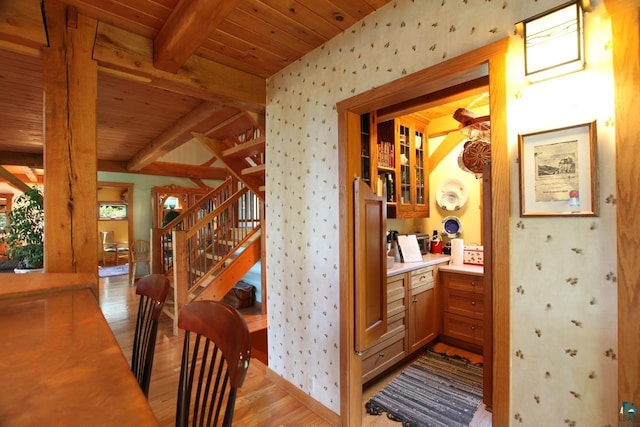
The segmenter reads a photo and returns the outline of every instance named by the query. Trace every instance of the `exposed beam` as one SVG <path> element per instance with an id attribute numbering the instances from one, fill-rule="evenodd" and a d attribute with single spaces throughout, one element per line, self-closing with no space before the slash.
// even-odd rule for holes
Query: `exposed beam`
<path id="1" fill-rule="evenodd" d="M 195 108 L 172 125 L 145 147 L 137 153 L 128 161 L 127 168 L 130 171 L 138 171 L 152 163 L 159 158 L 194 138 L 190 132 L 204 130 L 210 126 L 212 118 L 218 113 L 229 108 L 208 102 L 204 102 Z M 229 114 L 233 114 L 232 110 Z"/>
<path id="2" fill-rule="evenodd" d="M 139 171 L 131 171 L 127 170 L 127 163 L 123 161 L 118 161 L 98 160 L 98 170 L 102 172 L 130 173 L 135 174 L 145 174 L 163 176 L 206 179 L 211 180 L 219 180 L 222 175 L 226 176 L 226 171 L 221 168 L 214 168 L 202 166 L 163 162 L 159 162 L 153 163 Z"/>
<path id="3" fill-rule="evenodd" d="M 43 157 L 41 153 L 36 154 L 30 153 L 26 153 L 6 151 L 0 151 L 0 159 L 2 159 L 2 165 L 23 166 L 34 168 L 43 169 Z"/>
<path id="4" fill-rule="evenodd" d="M 236 8 L 240 0 L 181 0 L 174 9 L 154 40 L 153 57 L 153 63 L 156 68 L 172 73 L 177 72 L 186 61 L 209 36 L 214 29 Z"/>
<path id="5" fill-rule="evenodd" d="M 435 92 L 395 104 L 389 107 L 381 108 L 378 112 L 378 122 L 383 121 L 415 112 L 460 99 L 475 96 L 479 96 L 488 91 L 488 76 L 484 75 L 448 88 L 435 91 Z"/>
<path id="6" fill-rule="evenodd" d="M 206 165 L 188 165 L 175 163 L 161 162 L 153 163 L 139 171 L 131 171 L 127 170 L 127 163 L 122 161 L 98 160 L 98 171 L 105 172 L 127 173 L 182 177 L 194 179 L 217 180 L 226 179 L 227 173 L 224 168 L 210 167 Z M 3 165 L 20 166 L 26 166 L 30 168 L 43 168 L 43 158 L 42 154 L 21 153 L 16 152 L 0 151 L 0 156 Z M 14 175 L 8 172 L 3 168 L 4 171 L 14 179 L 21 180 Z M 0 173 L 0 177 L 4 177 L 8 182 L 9 180 L 5 174 Z M 18 183 L 13 185 L 17 187 Z"/>
<path id="7" fill-rule="evenodd" d="M 39 1 L 11 0 L 2 0 L 0 3 L 0 40 L 34 49 L 39 49 L 47 44 L 47 39 L 44 27 L 42 14 Z"/>
<path id="8" fill-rule="evenodd" d="M 153 67 L 153 40 L 126 31 L 105 23 L 99 23 L 94 50 L 94 57 L 102 68 L 108 68 L 140 77 L 148 78 L 151 86 L 209 101 L 221 103 L 243 110 L 258 112 L 264 111 L 266 100 L 266 83 L 264 79 L 200 57 L 192 55 L 175 75 Z"/>
<path id="9" fill-rule="evenodd" d="M 458 131 L 454 131 L 449 133 L 438 146 L 434 151 L 429 158 L 429 170 L 433 171 L 444 158 L 456 147 L 463 141 L 466 139 L 466 136 L 462 133 Z"/>
<path id="10" fill-rule="evenodd" d="M 0 176 L 7 180 L 8 183 L 16 188 L 21 191 L 26 192 L 31 188 L 26 184 L 24 183 L 8 171 L 4 167 L 0 166 Z"/>
<path id="11" fill-rule="evenodd" d="M 193 179 L 224 180 L 229 175 L 225 168 L 217 168 L 195 165 L 188 165 L 175 163 L 157 162 L 144 168 L 141 172 L 147 174 L 170 176 L 183 177 Z"/>

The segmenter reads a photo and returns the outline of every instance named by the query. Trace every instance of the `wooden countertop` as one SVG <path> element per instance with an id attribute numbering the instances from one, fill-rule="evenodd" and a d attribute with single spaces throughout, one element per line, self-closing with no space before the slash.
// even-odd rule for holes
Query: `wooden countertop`
<path id="1" fill-rule="evenodd" d="M 0 298 L 0 372 L 4 385 L 0 391 L 0 419 L 3 426 L 85 425 L 98 426 L 148 426 L 159 425 L 104 317 L 90 288 L 52 289 L 48 286 L 44 286 L 49 291 L 26 295 Z"/>
<path id="2" fill-rule="evenodd" d="M 62 289 L 82 289 L 91 288 L 95 295 L 98 295 L 98 280 L 95 274 L 85 273 L 31 273 L 25 274 L 3 273 L 0 276 L 0 299 L 11 298 L 50 292 Z"/>

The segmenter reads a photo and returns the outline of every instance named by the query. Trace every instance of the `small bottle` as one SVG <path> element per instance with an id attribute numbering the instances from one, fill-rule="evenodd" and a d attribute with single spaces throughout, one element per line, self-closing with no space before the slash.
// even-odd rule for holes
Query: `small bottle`
<path id="1" fill-rule="evenodd" d="M 437 254 L 441 254 L 442 252 L 443 247 L 442 245 L 442 241 L 439 236 L 437 230 L 433 230 L 433 235 L 431 241 L 431 253 Z"/>

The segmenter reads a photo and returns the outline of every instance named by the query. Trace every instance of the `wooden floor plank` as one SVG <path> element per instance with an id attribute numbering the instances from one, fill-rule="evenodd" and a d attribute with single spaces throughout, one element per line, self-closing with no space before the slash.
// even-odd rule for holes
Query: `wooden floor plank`
<path id="1" fill-rule="evenodd" d="M 234 417 L 234 425 L 255 427 L 300 426 L 324 427 L 330 424 L 310 410 L 294 397 L 266 377 L 266 365 L 256 359 L 252 359 L 243 387 L 239 390 Z M 172 333 L 172 320 L 163 315 L 159 324 L 154 363 L 148 401 L 161 426 L 174 426 L 177 388 L 183 340 L 181 336 L 174 337 Z M 134 287 L 129 286 L 127 275 L 100 279 L 100 302 L 101 308 L 124 354 L 130 363 L 138 300 Z M 370 384 L 363 392 L 363 403 L 367 400 L 394 378 L 402 367 Z M 363 427 L 386 426 L 398 427 L 398 423 L 390 420 L 385 416 L 367 415 L 363 406 Z M 476 414 L 470 427 L 491 427 L 491 414 L 481 407 Z"/>

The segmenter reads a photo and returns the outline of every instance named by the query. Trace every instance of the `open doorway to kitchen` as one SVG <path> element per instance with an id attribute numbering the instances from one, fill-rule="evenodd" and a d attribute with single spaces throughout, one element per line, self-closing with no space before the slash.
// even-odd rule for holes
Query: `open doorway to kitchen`
<path id="1" fill-rule="evenodd" d="M 366 113 L 393 108 L 396 114 L 405 108 L 416 112 L 416 104 L 429 99 L 433 100 L 442 99 L 449 89 L 484 79 L 488 79 L 491 116 L 491 168 L 494 173 L 490 185 L 492 197 L 491 202 L 492 213 L 490 225 L 493 229 L 507 230 L 509 215 L 509 197 L 497 197 L 509 194 L 509 189 L 506 129 L 506 96 L 504 68 L 508 40 L 504 40 L 442 63 L 338 103 L 340 144 L 341 175 L 346 191 L 341 201 L 345 214 L 341 222 L 341 235 L 353 236 L 353 196 L 351 192 L 351 180 L 361 175 L 360 152 L 360 116 Z M 341 282 L 341 344 L 343 351 L 341 361 L 343 425 L 355 426 L 361 424 L 361 411 L 357 409 L 362 407 L 362 364 L 361 355 L 353 351 L 355 293 L 353 287 L 354 255 L 352 239 L 345 239 L 341 252 L 345 254 L 340 270 L 344 272 Z M 507 424 L 509 407 L 509 346 L 509 333 L 508 266 L 501 266 L 500 271 L 484 286 L 491 288 L 494 300 L 492 304 L 493 342 L 499 342 L 500 346 L 493 346 L 492 362 L 496 368 L 490 376 L 493 384 L 493 417 L 496 424 Z M 498 259 L 508 259 L 508 233 L 492 233 L 492 264 Z"/>

